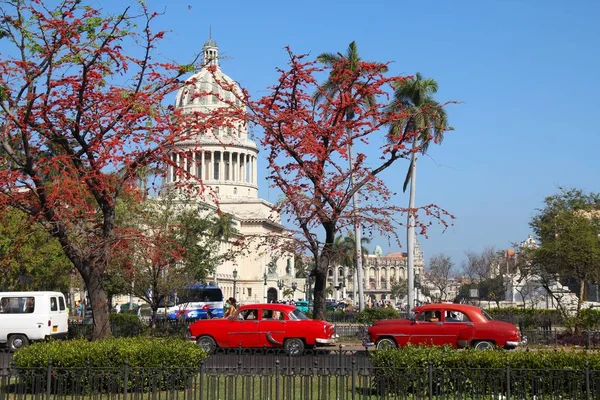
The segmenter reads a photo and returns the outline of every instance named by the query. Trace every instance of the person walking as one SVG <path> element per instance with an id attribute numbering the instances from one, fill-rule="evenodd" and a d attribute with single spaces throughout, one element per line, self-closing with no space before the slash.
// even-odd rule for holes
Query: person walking
<path id="1" fill-rule="evenodd" d="M 237 311 L 236 302 L 235 298 L 231 297 L 227 300 L 228 305 L 229 303 L 229 307 L 226 311 L 225 317 L 228 317 L 232 315 Z"/>

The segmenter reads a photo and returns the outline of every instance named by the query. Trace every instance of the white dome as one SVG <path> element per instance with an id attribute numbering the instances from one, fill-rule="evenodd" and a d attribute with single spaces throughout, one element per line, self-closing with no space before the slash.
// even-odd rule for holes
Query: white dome
<path id="1" fill-rule="evenodd" d="M 215 108 L 229 106 L 233 102 L 239 107 L 243 105 L 239 100 L 242 96 L 242 92 L 238 84 L 234 82 L 231 78 L 218 69 L 213 73 L 203 68 L 186 80 L 186 83 L 179 91 L 176 98 L 176 107 L 181 109 L 185 112 L 200 111 L 206 112 Z M 228 86 L 232 85 L 232 91 L 224 90 L 222 86 Z"/>
<path id="2" fill-rule="evenodd" d="M 253 199 L 258 198 L 257 174 L 257 160 L 258 148 L 255 142 L 248 138 L 248 127 L 244 119 L 235 119 L 224 125 L 197 132 L 176 144 L 172 152 L 172 160 L 191 174 L 200 177 L 205 185 L 211 187 L 221 200 L 248 198 Z M 228 107 L 240 107 L 245 111 L 245 107 L 241 101 L 242 91 L 237 83 L 221 71 L 218 62 L 218 48 L 214 40 L 210 39 L 203 45 L 203 61 L 201 69 L 189 78 L 179 91 L 176 98 L 175 106 L 185 114 L 196 112 L 206 115 L 219 108 Z M 167 184 L 173 183 L 186 178 L 175 175 L 171 167 L 167 174 Z M 209 71 L 208 67 L 215 67 L 215 71 Z"/>
<path id="3" fill-rule="evenodd" d="M 240 99 L 242 96 L 242 92 L 238 84 L 232 79 L 221 71 L 218 60 L 218 48 L 216 42 L 211 38 L 203 45 L 203 57 L 202 68 L 196 73 L 187 79 L 185 84 L 179 91 L 176 98 L 176 107 L 182 109 L 183 113 L 195 111 L 210 112 L 211 109 L 229 106 L 234 103 L 238 108 L 242 106 Z M 208 65 L 216 67 L 216 71 L 212 72 L 207 69 Z"/>

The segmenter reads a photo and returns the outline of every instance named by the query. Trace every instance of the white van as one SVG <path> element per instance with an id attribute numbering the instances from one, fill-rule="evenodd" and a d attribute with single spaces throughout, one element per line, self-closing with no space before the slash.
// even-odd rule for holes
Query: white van
<path id="1" fill-rule="evenodd" d="M 27 345 L 31 341 L 48 339 L 52 337 L 61 338 L 66 338 L 68 331 L 68 311 L 63 293 L 57 292 L 43 292 L 31 291 L 29 292 L 0 292 L 0 344 L 6 343 L 9 349 L 13 351 Z"/>

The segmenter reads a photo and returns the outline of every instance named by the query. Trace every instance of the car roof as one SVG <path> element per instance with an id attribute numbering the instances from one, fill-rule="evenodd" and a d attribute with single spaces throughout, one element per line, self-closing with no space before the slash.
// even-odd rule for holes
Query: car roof
<path id="1" fill-rule="evenodd" d="M 481 312 L 481 308 L 476 306 L 466 304 L 452 303 L 435 303 L 433 304 L 427 304 L 419 306 L 414 308 L 414 311 L 425 311 L 435 309 L 451 309 L 455 310 L 469 312 L 467 311 L 474 312 Z"/>
<path id="2" fill-rule="evenodd" d="M 255 304 L 248 304 L 244 305 L 239 308 L 240 310 L 249 309 L 265 309 L 283 311 L 287 311 L 287 312 L 291 311 L 296 310 L 296 307 L 289 305 L 282 304 L 278 303 L 259 303 Z"/>

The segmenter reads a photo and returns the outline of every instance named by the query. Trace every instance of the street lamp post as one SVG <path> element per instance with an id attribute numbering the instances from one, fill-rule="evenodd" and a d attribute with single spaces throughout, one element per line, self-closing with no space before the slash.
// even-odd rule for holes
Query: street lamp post
<path id="1" fill-rule="evenodd" d="M 277 286 L 279 290 L 279 295 L 283 300 L 282 288 L 283 290 L 284 284 L 284 283 L 282 279 L 279 279 L 277 282 Z"/>
<path id="2" fill-rule="evenodd" d="M 264 302 L 267 303 L 267 279 L 268 277 L 266 271 L 263 276 L 264 282 Z"/>
<path id="3" fill-rule="evenodd" d="M 415 299 L 418 304 L 419 301 L 419 289 L 421 288 L 420 281 L 420 276 L 419 274 L 415 274 L 414 289 L 415 287 L 416 295 L 416 299 Z"/>
<path id="4" fill-rule="evenodd" d="M 295 282 L 292 282 L 291 287 L 293 291 L 292 297 L 292 301 L 293 300 L 295 296 L 295 292 L 297 288 L 297 282 L 293 281 Z"/>
<path id="5" fill-rule="evenodd" d="M 236 285 L 237 281 L 238 272 L 237 269 L 234 269 L 233 272 L 233 297 L 237 299 Z"/>

